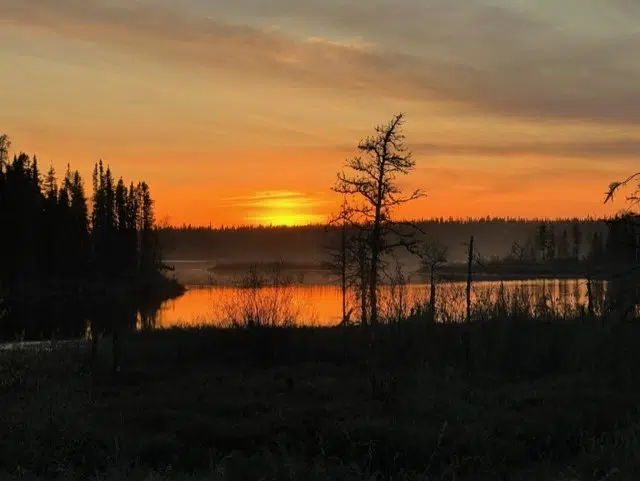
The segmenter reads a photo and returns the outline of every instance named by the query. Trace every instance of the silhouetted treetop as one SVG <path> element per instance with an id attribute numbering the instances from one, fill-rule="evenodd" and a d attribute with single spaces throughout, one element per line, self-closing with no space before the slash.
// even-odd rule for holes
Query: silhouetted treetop
<path id="1" fill-rule="evenodd" d="M 68 165 L 62 180 L 58 180 L 53 163 L 43 177 L 36 157 L 21 152 L 10 160 L 9 151 L 11 144 L 7 135 L 1 135 L 0 140 L 0 223 L 3 228 L 0 238 L 0 281 L 5 290 L 20 290 L 36 284 L 64 281 L 81 283 L 88 279 L 105 278 L 114 279 L 131 278 L 157 273 L 161 267 L 159 247 L 154 221 L 153 203 L 148 185 L 142 181 L 126 190 L 122 178 L 115 184 L 111 169 L 100 161 L 95 165 L 92 178 L 93 190 L 90 210 L 82 176 Z"/>

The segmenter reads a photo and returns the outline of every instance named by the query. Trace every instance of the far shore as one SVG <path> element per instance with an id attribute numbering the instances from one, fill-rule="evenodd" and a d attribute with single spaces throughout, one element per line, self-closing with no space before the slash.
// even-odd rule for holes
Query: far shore
<path id="1" fill-rule="evenodd" d="M 215 286 L 222 287 L 236 287 L 252 266 L 257 266 L 260 271 L 267 273 L 278 266 L 281 274 L 285 275 L 294 285 L 339 285 L 339 278 L 317 263 L 275 262 L 254 263 L 250 262 L 219 262 L 204 260 L 198 261 L 179 261 L 169 262 L 175 269 L 173 274 L 177 280 L 188 288 L 207 287 Z M 520 271 L 504 269 L 500 272 L 489 272 L 477 268 L 472 273 L 472 281 L 477 282 L 486 282 L 542 280 L 558 280 L 583 279 L 587 276 L 580 269 L 574 268 L 554 272 L 544 266 L 537 270 Z M 467 282 L 467 272 L 465 264 L 457 263 L 441 267 L 438 274 L 439 282 Z M 429 273 L 419 269 L 417 265 L 412 269 L 407 268 L 405 272 L 408 283 L 413 284 L 424 284 L 429 282 Z M 605 280 L 606 276 L 601 272 L 596 272 L 591 275 L 593 280 Z"/>

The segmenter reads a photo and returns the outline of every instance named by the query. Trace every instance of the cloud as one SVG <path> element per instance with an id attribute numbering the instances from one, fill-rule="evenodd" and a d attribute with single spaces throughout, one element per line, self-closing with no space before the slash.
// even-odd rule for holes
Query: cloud
<path id="1" fill-rule="evenodd" d="M 278 0 L 273 2 L 241 1 L 222 5 L 191 1 L 192 10 L 177 11 L 158 0 L 151 0 L 114 4 L 99 0 L 0 0 L 0 22 L 94 42 L 121 50 L 195 68 L 199 67 L 264 79 L 277 79 L 308 87 L 329 87 L 366 95 L 379 95 L 398 99 L 447 103 L 451 112 L 470 112 L 498 116 L 640 124 L 640 61 L 634 51 L 640 42 L 640 32 L 632 26 L 640 22 L 640 9 L 622 0 L 610 3 L 599 25 L 590 9 L 600 13 L 596 0 L 568 3 L 573 9 L 562 9 L 547 1 L 507 2 L 480 0 L 461 2 L 438 0 L 383 2 Z M 238 23 L 243 11 L 249 12 L 245 24 Z"/>
<path id="2" fill-rule="evenodd" d="M 299 192 L 282 190 L 277 190 L 273 191 L 261 191 L 245 196 L 240 196 L 228 197 L 224 199 L 225 203 L 235 206 L 250 207 L 258 207 L 262 209 L 304 209 L 315 206 L 326 204 L 327 201 L 310 195 Z"/>
<path id="3" fill-rule="evenodd" d="M 615 174 L 611 174 L 611 178 L 600 169 L 589 167 L 526 168 L 517 166 L 494 171 L 478 168 L 471 168 L 463 166 L 435 167 L 428 166 L 421 170 L 427 180 L 424 187 L 431 200 L 435 198 L 451 202 L 460 203 L 467 206 L 478 201 L 500 201 L 509 202 L 514 199 L 530 199 L 533 192 L 540 202 L 560 204 L 568 199 L 573 203 L 583 201 L 596 207 L 603 199 L 602 195 Z"/>
<path id="4" fill-rule="evenodd" d="M 277 30 L 225 23 L 206 17 L 188 17 L 160 7 L 145 7 L 138 3 L 125 6 L 111 6 L 102 1 L 94 0 L 81 1 L 73 0 L 34 0 L 27 3 L 16 0 L 0 0 L 0 21 L 93 42 L 123 51 L 148 56 L 173 63 L 186 62 L 192 67 L 196 66 L 218 70 L 225 70 L 248 75 L 269 74 L 304 83 L 320 84 L 331 79 L 334 72 L 322 72 L 322 62 L 347 66 L 352 64 L 368 46 L 346 41 L 333 41 L 317 37 L 303 40 L 294 40 Z M 335 85 L 345 85 L 340 80 Z"/>
<path id="5" fill-rule="evenodd" d="M 507 142 L 500 144 L 447 144 L 425 143 L 412 143 L 410 147 L 414 155 L 429 156 L 445 155 L 450 156 L 514 157 L 521 156 L 554 157 L 592 159 L 614 159 L 619 160 L 640 158 L 640 139 L 622 138 L 608 141 L 591 141 L 520 143 Z"/>

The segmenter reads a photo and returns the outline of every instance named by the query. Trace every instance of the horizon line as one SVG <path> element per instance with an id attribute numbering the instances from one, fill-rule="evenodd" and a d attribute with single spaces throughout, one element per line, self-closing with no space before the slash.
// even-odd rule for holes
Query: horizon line
<path id="1" fill-rule="evenodd" d="M 602 222 L 614 218 L 619 214 L 614 215 L 597 217 L 591 216 L 573 216 L 543 217 L 496 216 L 456 217 L 450 216 L 446 217 L 442 216 L 437 216 L 414 219 L 408 219 L 398 220 L 398 222 L 423 223 L 463 223 L 499 221 L 506 222 Z M 188 223 L 176 224 L 166 224 L 161 226 L 157 226 L 158 229 L 197 229 L 220 230 L 233 229 L 237 230 L 248 229 L 287 229 L 314 228 L 337 227 L 335 226 L 329 226 L 328 223 L 311 223 L 291 225 L 289 224 L 253 224 L 249 223 L 235 224 L 215 224 L 210 222 L 209 224 L 192 224 Z"/>

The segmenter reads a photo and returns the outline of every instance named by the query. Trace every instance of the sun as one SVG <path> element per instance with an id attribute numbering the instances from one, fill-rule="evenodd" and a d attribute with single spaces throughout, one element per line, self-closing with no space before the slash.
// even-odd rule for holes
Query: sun
<path id="1" fill-rule="evenodd" d="M 282 226 L 291 226 L 306 225 L 316 223 L 320 223 L 325 220 L 324 216 L 311 212 L 316 203 L 315 201 L 299 193 L 283 191 L 257 193 L 255 199 L 251 204 L 253 210 L 247 218 L 250 222 L 261 225 Z"/>

